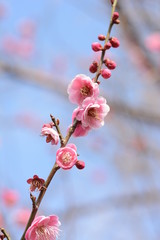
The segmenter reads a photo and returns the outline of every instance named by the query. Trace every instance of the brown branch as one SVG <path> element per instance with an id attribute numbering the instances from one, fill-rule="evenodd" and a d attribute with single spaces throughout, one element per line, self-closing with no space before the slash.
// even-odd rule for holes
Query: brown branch
<path id="1" fill-rule="evenodd" d="M 39 208 L 41 202 L 49 185 L 56 172 L 60 167 L 55 163 L 44 185 L 44 186 L 40 192 L 39 196 L 38 197 L 36 203 L 35 201 L 33 205 L 32 203 L 32 211 L 29 219 L 24 232 L 21 238 L 21 240 L 25 240 L 25 234 L 28 229 L 32 223 L 36 215 Z M 33 203 L 33 199 L 32 202 Z"/>
<path id="2" fill-rule="evenodd" d="M 95 202 L 85 203 L 78 206 L 72 206 L 67 209 L 63 212 L 62 211 L 61 216 L 65 219 L 63 220 L 73 221 L 72 217 L 76 218 L 77 217 L 79 216 L 79 213 L 85 215 L 89 215 L 94 213 L 96 208 L 96 212 L 102 212 L 118 208 L 119 209 L 129 209 L 132 207 L 137 207 L 144 206 L 146 207 L 158 205 L 160 200 L 160 194 L 158 189 L 153 189 L 153 190 L 141 192 L 142 193 L 134 192 L 130 194 L 118 194 L 115 196 L 108 197 L 108 196 L 100 200 Z M 72 211 L 72 215 L 70 214 Z"/>
<path id="3" fill-rule="evenodd" d="M 62 81 L 59 79 L 55 78 L 50 74 L 43 72 L 43 73 L 39 70 L 32 69 L 23 67 L 24 66 L 17 66 L 13 64 L 7 63 L 1 60 L 0 61 L 0 68 L 1 70 L 10 74 L 17 75 L 15 76 L 20 78 L 19 79 L 21 82 L 23 78 L 26 82 L 35 83 L 38 85 L 46 88 L 53 91 L 56 91 L 66 98 L 68 97 L 66 91 L 67 86 L 63 83 L 66 81 Z M 117 113 L 122 115 L 126 115 L 131 118 L 136 120 L 140 120 L 150 124 L 160 125 L 160 114 L 153 112 L 145 111 L 145 110 L 141 108 L 137 109 L 133 108 L 125 103 L 121 101 L 117 101 L 110 98 L 109 103 L 109 104 L 113 110 Z M 104 93 L 103 95 L 105 97 L 106 97 Z"/>
<path id="4" fill-rule="evenodd" d="M 55 117 L 53 117 L 50 113 L 50 116 L 54 124 L 54 126 L 55 126 L 59 136 L 61 144 L 61 148 L 62 147 L 66 144 L 64 144 L 64 139 L 61 132 L 58 124 L 57 123 L 57 119 L 56 121 Z M 59 121 L 59 120 L 58 119 L 58 121 Z"/>
<path id="5" fill-rule="evenodd" d="M 4 236 L 7 240 L 11 240 L 11 239 L 4 228 L 0 228 L 0 230 Z"/>
<path id="6" fill-rule="evenodd" d="M 135 49 L 135 50 L 138 54 L 138 58 L 140 59 L 145 67 L 147 72 L 149 72 L 152 78 L 152 81 L 159 82 L 160 80 L 160 72 L 156 66 L 154 60 L 151 55 L 145 47 L 143 41 L 142 43 L 141 37 L 139 33 L 136 29 L 136 27 L 135 27 L 131 17 L 127 12 L 121 1 L 118 1 L 117 8 L 120 14 L 121 24 L 121 28 L 122 26 L 129 46 L 131 50 Z"/>

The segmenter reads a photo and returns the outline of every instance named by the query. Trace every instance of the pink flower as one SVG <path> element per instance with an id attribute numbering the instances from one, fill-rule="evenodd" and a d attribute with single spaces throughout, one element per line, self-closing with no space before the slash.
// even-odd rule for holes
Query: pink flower
<path id="1" fill-rule="evenodd" d="M 73 134 L 71 135 L 75 137 L 86 136 L 91 128 L 87 126 L 88 127 L 84 127 L 81 122 L 82 121 L 79 121 Z M 72 118 L 72 125 L 79 111 L 79 107 L 77 108 L 73 111 Z"/>
<path id="2" fill-rule="evenodd" d="M 61 224 L 57 216 L 55 215 L 51 215 L 47 217 L 43 216 L 36 217 L 32 224 L 28 229 L 25 235 L 25 239 L 28 240 L 46 240 L 44 239 L 51 240 L 56 240 L 58 235 L 59 235 L 59 227 Z"/>
<path id="3" fill-rule="evenodd" d="M 59 149 L 56 154 L 56 162 L 58 165 L 60 167 L 65 170 L 71 169 L 76 163 L 77 159 L 77 149 L 75 145 L 73 144 L 67 144 L 67 146 Z"/>
<path id="4" fill-rule="evenodd" d="M 42 188 L 45 182 L 45 180 L 41 178 L 40 178 L 36 175 L 34 175 L 33 178 L 29 178 L 27 181 L 28 184 L 30 184 L 30 191 L 35 191 L 36 189 L 40 191 Z"/>
<path id="5" fill-rule="evenodd" d="M 26 225 L 30 216 L 31 211 L 28 209 L 19 209 L 16 213 L 14 217 L 15 222 L 19 225 L 24 226 Z"/>
<path id="6" fill-rule="evenodd" d="M 104 118 L 108 113 L 110 109 L 106 102 L 106 99 L 102 97 L 100 97 L 96 99 L 94 98 L 87 98 L 83 101 L 82 108 L 78 107 L 76 111 L 77 111 L 76 119 L 82 122 L 82 126 L 85 127 L 94 128 L 98 128 L 104 125 Z"/>
<path id="7" fill-rule="evenodd" d="M 2 198 L 6 206 L 13 206 L 18 202 L 19 198 L 19 194 L 16 190 L 8 189 L 4 189 L 2 193 Z"/>
<path id="8" fill-rule="evenodd" d="M 73 103 L 77 103 L 75 104 L 81 105 L 83 101 L 85 98 L 94 96 L 94 97 L 98 96 L 99 92 L 99 89 L 98 84 L 93 82 L 88 76 L 81 74 L 79 75 L 77 75 L 71 82 L 68 87 L 68 89 L 67 91 L 69 95 L 69 100 Z"/>
<path id="9" fill-rule="evenodd" d="M 41 130 L 41 134 L 42 136 L 46 136 L 46 141 L 47 143 L 51 142 L 52 145 L 57 145 L 59 141 L 59 136 L 57 132 L 53 129 L 52 130 L 52 126 L 49 124 L 44 124 Z"/>
<path id="10" fill-rule="evenodd" d="M 148 49 L 153 52 L 157 52 L 160 51 L 160 32 L 155 32 L 151 34 L 151 35 L 146 38 L 145 44 Z"/>

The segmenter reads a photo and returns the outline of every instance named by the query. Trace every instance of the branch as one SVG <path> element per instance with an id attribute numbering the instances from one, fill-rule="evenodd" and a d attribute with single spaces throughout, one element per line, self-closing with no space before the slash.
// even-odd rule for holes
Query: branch
<path id="1" fill-rule="evenodd" d="M 10 74 L 17 75 L 15 76 L 20 78 L 19 79 L 21 82 L 23 78 L 26 81 L 31 83 L 36 83 L 36 84 L 46 88 L 53 91 L 56 91 L 62 95 L 62 96 L 67 98 L 66 88 L 67 86 L 62 82 L 66 82 L 54 77 L 50 74 L 45 72 L 41 72 L 40 70 L 32 69 L 21 66 L 17 66 L 13 64 L 7 63 L 1 60 L 0 61 L 0 68 L 1 70 Z M 113 110 L 115 110 L 118 114 L 127 115 L 127 116 L 136 120 L 140 120 L 150 124 L 160 125 L 160 114 L 153 112 L 146 111 L 140 108 L 138 109 L 133 108 L 121 101 L 118 101 L 110 99 L 109 103 Z M 103 96 L 106 98 L 105 94 L 103 92 Z"/>
<path id="2" fill-rule="evenodd" d="M 6 232 L 4 228 L 0 228 L 0 230 L 4 236 L 7 240 L 11 240 L 9 236 Z"/>

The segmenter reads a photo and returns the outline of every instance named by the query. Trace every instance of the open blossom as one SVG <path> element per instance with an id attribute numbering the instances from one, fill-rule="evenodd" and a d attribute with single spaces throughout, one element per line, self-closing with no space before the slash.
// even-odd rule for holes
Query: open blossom
<path id="1" fill-rule="evenodd" d="M 108 113 L 110 109 L 106 102 L 106 99 L 102 97 L 100 97 L 96 99 L 94 98 L 87 98 L 83 101 L 82 106 L 83 107 L 79 107 L 75 110 L 77 111 L 76 119 L 82 123 L 82 126 L 92 128 L 98 128 L 104 125 L 104 119 L 105 117 Z"/>
<path id="2" fill-rule="evenodd" d="M 68 87 L 68 89 L 67 91 L 69 95 L 69 100 L 73 103 L 77 103 L 75 104 L 81 105 L 84 99 L 88 97 L 97 97 L 99 93 L 99 89 L 98 84 L 93 82 L 88 76 L 81 74 L 79 75 L 77 75 L 71 82 Z"/>
<path id="3" fill-rule="evenodd" d="M 51 240 L 56 240 L 58 235 L 59 235 L 59 227 L 61 224 L 57 216 L 55 215 L 51 215 L 46 217 L 44 216 L 40 216 L 36 218 L 35 219 L 32 224 L 28 229 L 25 235 L 25 239 L 28 240 L 46 240 L 44 239 Z"/>
<path id="4" fill-rule="evenodd" d="M 58 150 L 56 154 L 56 162 L 58 165 L 60 167 L 65 170 L 67 170 L 71 168 L 76 164 L 77 158 L 77 149 L 75 145 L 73 144 L 67 144 L 67 146 L 59 149 Z"/>
<path id="5" fill-rule="evenodd" d="M 57 132 L 53 129 L 52 130 L 52 126 L 49 124 L 44 124 L 41 130 L 41 136 L 46 136 L 46 141 L 47 143 L 51 142 L 52 145 L 57 145 L 59 141 L 59 136 Z"/>
<path id="6" fill-rule="evenodd" d="M 88 127 L 83 126 L 81 121 L 79 121 L 73 134 L 71 135 L 75 137 L 86 136 L 91 128 L 87 126 Z M 72 118 L 72 125 L 79 111 L 79 107 L 77 108 L 73 111 Z"/>
<path id="7" fill-rule="evenodd" d="M 29 178 L 27 181 L 28 184 L 30 184 L 30 191 L 35 191 L 36 189 L 40 191 L 42 188 L 45 182 L 45 180 L 41 178 L 40 178 L 36 175 L 34 175 L 33 178 Z"/>

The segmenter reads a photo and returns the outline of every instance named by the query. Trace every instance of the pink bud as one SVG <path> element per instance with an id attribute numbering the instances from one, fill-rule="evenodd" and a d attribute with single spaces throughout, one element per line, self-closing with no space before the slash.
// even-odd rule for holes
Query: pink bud
<path id="1" fill-rule="evenodd" d="M 104 50 L 107 50 L 111 48 L 111 46 L 112 46 L 110 42 L 107 42 L 104 46 Z"/>
<path id="2" fill-rule="evenodd" d="M 120 20 L 118 19 L 117 18 L 114 22 L 114 24 L 120 24 Z"/>
<path id="3" fill-rule="evenodd" d="M 111 70 L 115 69 L 116 67 L 116 63 L 113 61 L 109 59 L 105 59 L 107 60 L 104 60 L 104 62 L 106 66 L 107 67 Z"/>
<path id="4" fill-rule="evenodd" d="M 110 37 L 110 42 L 112 46 L 112 47 L 116 48 L 119 47 L 120 43 L 118 39 L 116 37 L 112 37 L 111 39 Z"/>
<path id="5" fill-rule="evenodd" d="M 101 72 L 102 77 L 105 79 L 107 79 L 111 77 L 111 71 L 107 69 L 102 69 Z"/>
<path id="6" fill-rule="evenodd" d="M 91 73 L 95 73 L 96 72 L 98 67 L 98 64 L 95 60 L 90 66 L 89 70 L 90 70 Z"/>
<path id="7" fill-rule="evenodd" d="M 92 45 L 92 50 L 96 52 L 102 50 L 102 47 L 100 43 L 96 42 L 92 43 L 91 47 Z"/>
<path id="8" fill-rule="evenodd" d="M 113 21 L 117 20 L 119 17 L 119 13 L 118 12 L 114 12 L 112 18 Z"/>
<path id="9" fill-rule="evenodd" d="M 104 41 L 106 38 L 106 36 L 101 34 L 98 36 L 98 38 L 100 41 Z"/>
<path id="10" fill-rule="evenodd" d="M 77 161 L 76 163 L 76 167 L 81 170 L 82 169 L 85 167 L 85 163 L 82 161 Z"/>

